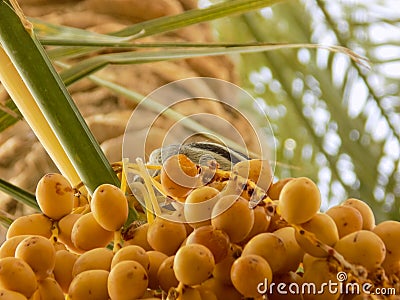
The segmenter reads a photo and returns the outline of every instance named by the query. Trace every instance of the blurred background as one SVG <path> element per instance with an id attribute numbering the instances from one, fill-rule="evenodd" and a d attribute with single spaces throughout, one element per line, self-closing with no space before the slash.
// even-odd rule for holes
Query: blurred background
<path id="1" fill-rule="evenodd" d="M 156 38 L 148 37 L 143 41 L 194 42 L 206 43 L 217 42 L 232 42 L 307 43 L 344 46 L 367 58 L 369 67 L 354 63 L 346 55 L 321 49 L 284 49 L 265 52 L 189 59 L 129 66 L 108 67 L 99 73 L 111 80 L 115 80 L 134 91 L 145 95 L 163 84 L 179 79 L 195 76 L 209 76 L 234 82 L 253 95 L 263 113 L 267 115 L 275 134 L 277 165 L 274 178 L 306 176 L 317 182 L 322 194 L 324 210 L 350 197 L 362 199 L 372 206 L 378 221 L 389 219 L 400 220 L 400 85 L 400 15 L 397 0 L 343 0 L 339 1 L 293 0 L 284 2 L 250 13 L 216 20 L 206 24 L 194 25 Z M 25 0 L 20 2 L 26 14 L 50 22 L 100 32 L 108 32 L 120 29 L 127 25 L 166 15 L 178 14 L 196 7 L 205 8 L 223 1 L 161 0 L 148 1 L 148 8 L 130 13 L 122 8 L 118 11 L 118 3 L 139 1 L 115 1 L 110 9 L 110 1 L 98 0 L 52 2 L 43 0 Z M 73 97 L 110 161 L 118 159 L 124 129 L 133 106 L 123 97 L 83 80 L 69 87 Z M 15 122 L 1 124 L 0 145 L 0 178 L 32 191 L 41 175 L 56 169 L 26 124 L 15 114 Z M 2 210 L 16 215 L 30 211 L 2 194 Z M 0 90 L 1 115 L 11 115 L 4 90 Z"/>
<path id="2" fill-rule="evenodd" d="M 329 1 L 306 1 L 288 1 L 257 12 L 215 22 L 216 35 L 223 41 L 260 41 L 290 43 L 312 43 L 344 46 L 369 59 L 369 68 L 356 64 L 343 54 L 337 54 L 320 49 L 281 50 L 242 55 L 235 60 L 240 70 L 241 86 L 251 92 L 263 108 L 273 126 L 277 147 L 277 160 L 292 167 L 277 166 L 275 176 L 279 178 L 305 176 L 317 181 L 324 200 L 323 209 L 336 204 L 348 197 L 360 198 L 372 206 L 378 220 L 390 218 L 400 221 L 400 111 L 400 13 L 396 8 L 396 1 L 376 0 L 361 1 L 353 0 Z M 200 1 L 201 5 L 208 6 L 209 1 Z"/>

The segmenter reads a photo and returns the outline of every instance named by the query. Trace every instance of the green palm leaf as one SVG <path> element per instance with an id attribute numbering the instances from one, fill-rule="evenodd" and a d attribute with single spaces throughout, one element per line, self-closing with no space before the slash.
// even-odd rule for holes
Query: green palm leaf
<path id="1" fill-rule="evenodd" d="M 15 199 L 18 199 L 19 202 L 24 204 L 38 211 L 39 211 L 39 207 L 36 201 L 35 195 L 10 183 L 0 179 L 0 191 L 6 193 Z"/>

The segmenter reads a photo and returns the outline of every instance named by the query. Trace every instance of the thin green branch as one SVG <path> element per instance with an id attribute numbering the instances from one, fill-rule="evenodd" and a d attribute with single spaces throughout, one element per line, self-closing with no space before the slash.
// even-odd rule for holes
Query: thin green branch
<path id="1" fill-rule="evenodd" d="M 13 221 L 13 220 L 2 213 L 0 213 L 0 226 L 5 227 L 3 228 L 8 229 L 11 224 Z"/>
<path id="2" fill-rule="evenodd" d="M 379 42 L 368 40 L 360 42 L 363 48 L 370 49 L 375 49 L 382 46 L 393 46 L 398 47 L 400 46 L 400 42 L 398 39 L 394 39 L 390 36 L 383 41 Z"/>
<path id="3" fill-rule="evenodd" d="M 361 64 L 365 59 L 346 48 L 334 46 L 329 46 L 313 44 L 265 43 L 259 43 L 250 46 L 243 46 L 197 49 L 176 50 L 174 49 L 165 49 L 153 51 L 136 51 L 108 54 L 100 55 L 86 59 L 74 65 L 60 74 L 64 82 L 68 85 L 101 69 L 110 64 L 133 64 L 155 62 L 176 59 L 181 59 L 205 56 L 210 56 L 231 54 L 240 53 L 250 53 L 292 48 L 321 48 L 331 51 L 344 53 Z"/>
<path id="4" fill-rule="evenodd" d="M 132 36 L 136 39 L 175 30 L 181 28 L 200 23 L 238 14 L 243 14 L 247 12 L 263 8 L 284 1 L 282 0 L 232 0 L 230 1 L 222 2 L 203 9 L 194 9 L 178 15 L 167 16 L 151 20 L 133 25 L 115 33 L 116 36 Z"/>
<path id="5" fill-rule="evenodd" d="M 28 19 L 32 22 L 35 34 L 42 45 L 79 46 L 88 46 L 98 44 L 96 45 L 101 47 L 102 43 L 112 45 L 120 43 L 126 44 L 127 38 L 123 38 L 110 35 L 96 33 L 88 30 L 61 25 L 54 24 L 46 21 L 34 18 Z"/>
<path id="6" fill-rule="evenodd" d="M 0 101 L 0 132 L 4 131 L 6 129 L 17 122 L 22 119 L 22 117 L 14 103 L 10 98 L 9 98 L 4 101 Z"/>
<path id="7" fill-rule="evenodd" d="M 376 67 L 380 65 L 392 63 L 396 63 L 400 62 L 400 58 L 393 58 L 391 59 L 374 59 L 370 60 L 372 65 L 373 64 Z"/>
<path id="8" fill-rule="evenodd" d="M 38 211 L 40 211 L 39 207 L 36 201 L 35 195 L 8 182 L 2 179 L 0 179 L 0 190 L 13 198 L 19 202 L 28 206 Z"/>
<path id="9" fill-rule="evenodd" d="M 358 21 L 354 21 L 354 19 L 351 23 L 352 26 L 358 26 L 365 27 L 369 26 L 373 23 L 383 23 L 391 25 L 398 27 L 400 22 L 400 19 L 396 19 L 380 17 L 378 18 L 376 17 L 372 20 L 367 21 L 369 22 Z"/>
<path id="10" fill-rule="evenodd" d="M 110 34 L 111 35 L 117 37 L 124 37 L 132 40 L 176 30 L 188 26 L 221 18 L 238 14 L 243 14 L 250 11 L 260 9 L 264 7 L 271 6 L 285 0 L 232 0 L 230 1 L 222 2 L 203 9 L 195 9 L 187 11 L 181 14 L 163 17 L 135 24 L 124 29 Z M 70 47 L 67 52 L 62 48 L 52 49 L 49 53 L 50 56 L 55 59 L 59 59 L 63 57 L 75 57 L 93 51 L 93 48 L 83 47 Z"/>

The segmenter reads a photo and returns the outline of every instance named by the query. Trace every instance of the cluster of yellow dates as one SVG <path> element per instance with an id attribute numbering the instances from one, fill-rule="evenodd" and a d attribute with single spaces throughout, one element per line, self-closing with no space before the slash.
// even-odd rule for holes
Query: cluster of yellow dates
<path id="1" fill-rule="evenodd" d="M 0 299 L 38 299 L 104 300 L 153 299 L 183 300 L 300 299 L 356 300 L 363 299 L 399 299 L 400 253 L 400 221 L 386 221 L 376 224 L 373 212 L 367 204 L 357 199 L 349 199 L 325 212 L 320 212 L 321 199 L 319 190 L 314 182 L 304 177 L 283 179 L 272 183 L 272 174 L 267 162 L 259 160 L 251 160 L 238 163 L 229 172 L 216 169 L 209 175 L 210 168 L 200 167 L 180 153 L 171 157 L 165 161 L 158 176 L 152 178 L 154 185 L 165 199 L 173 203 L 175 220 L 158 215 L 148 222 L 135 222 L 125 227 L 129 207 L 126 195 L 118 188 L 108 184 L 100 185 L 88 199 L 79 194 L 61 174 L 46 174 L 37 185 L 36 196 L 42 213 L 19 217 L 9 227 L 6 240 L 0 248 Z"/>

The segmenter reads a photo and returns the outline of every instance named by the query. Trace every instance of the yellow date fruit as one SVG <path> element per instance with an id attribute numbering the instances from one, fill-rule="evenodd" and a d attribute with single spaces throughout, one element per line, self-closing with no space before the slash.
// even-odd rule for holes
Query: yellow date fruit
<path id="1" fill-rule="evenodd" d="M 88 270 L 90 271 L 85 271 L 77 275 L 72 281 L 69 288 L 68 295 L 71 300 L 108 300 L 110 297 L 108 293 L 107 284 L 109 272 L 104 270 Z"/>
<path id="2" fill-rule="evenodd" d="M 1 245 L 0 250 L 0 258 L 9 257 L 14 257 L 15 255 L 15 250 L 21 241 L 30 236 L 31 235 L 17 235 L 19 236 L 15 236 L 8 239 Z"/>
<path id="3" fill-rule="evenodd" d="M 4 289 L 0 289 L 0 300 L 27 300 L 27 296 L 26 298 L 23 294 L 13 291 Z"/>
<path id="4" fill-rule="evenodd" d="M 170 157 L 165 161 L 162 167 L 160 177 L 161 183 L 168 195 L 179 198 L 183 198 L 192 190 L 198 185 L 198 172 L 196 164 L 193 162 L 186 156 L 182 154 L 178 154 Z"/>
<path id="5" fill-rule="evenodd" d="M 68 293 L 69 286 L 73 279 L 72 271 L 75 263 L 78 258 L 78 255 L 70 252 L 66 250 L 61 250 L 56 252 L 55 266 L 53 271 L 54 277 L 62 289 L 64 293 Z"/>
<path id="6" fill-rule="evenodd" d="M 237 172 L 238 175 L 242 177 L 250 180 L 257 184 L 258 186 L 266 191 L 268 190 L 271 184 L 273 177 L 272 170 L 268 160 L 254 159 L 249 160 L 245 160 L 237 163 L 233 166 L 233 172 Z"/>
<path id="7" fill-rule="evenodd" d="M 278 200 L 280 196 L 280 194 L 284 186 L 287 183 L 294 178 L 283 178 L 285 179 L 281 179 L 271 184 L 267 192 L 268 196 L 273 200 Z"/>
<path id="8" fill-rule="evenodd" d="M 91 209 L 94 217 L 99 224 L 106 230 L 111 231 L 116 231 L 120 229 L 126 221 L 128 214 L 128 203 L 126 198 L 123 192 L 118 188 L 113 185 L 109 184 L 101 184 L 94 192 L 90 204 Z"/>
<path id="9" fill-rule="evenodd" d="M 316 184 L 308 178 L 304 177 L 299 177 L 291 180 L 284 185 L 280 194 L 278 208 L 282 216 L 288 223 L 295 224 L 300 224 L 308 221 L 319 211 L 321 203 L 321 198 L 319 190 Z"/>
<path id="10" fill-rule="evenodd" d="M 111 267 L 111 262 L 113 258 L 113 251 L 107 248 L 96 248 L 85 252 L 79 256 L 75 263 L 73 267 L 72 272 L 73 277 L 77 276 L 78 274 L 88 270 L 103 270 L 110 271 Z"/>
<path id="11" fill-rule="evenodd" d="M 263 283 L 266 279 L 267 283 L 272 281 L 272 271 L 268 263 L 265 259 L 258 255 L 247 255 L 239 258 L 233 263 L 231 270 L 231 276 L 232 282 L 234 286 L 243 296 L 248 297 L 259 297 L 263 295 L 260 293 L 258 288 L 260 283 Z"/>
<path id="12" fill-rule="evenodd" d="M 175 253 L 186 237 L 186 229 L 184 224 L 167 220 L 161 217 L 157 217 L 149 226 L 147 234 L 147 238 L 148 242 L 153 249 L 164 253 L 168 256 L 172 255 Z"/>
<path id="13" fill-rule="evenodd" d="M 50 277 L 48 277 L 38 282 L 38 290 L 37 290 L 39 297 L 40 300 L 65 300 L 64 294 L 60 286 L 57 282 L 57 281 Z"/>
<path id="14" fill-rule="evenodd" d="M 296 272 L 297 269 L 304 256 L 304 251 L 298 244 L 295 237 L 295 229 L 292 227 L 285 227 L 277 230 L 272 233 L 280 238 L 283 242 L 285 246 L 286 250 L 286 261 L 284 265 L 280 270 L 280 273 L 287 273 L 291 271 Z"/>
<path id="15" fill-rule="evenodd" d="M 157 251 L 148 251 L 146 252 L 149 258 L 150 264 L 150 266 L 148 272 L 147 272 L 149 277 L 148 280 L 148 287 L 152 289 L 158 289 L 159 287 L 158 276 L 157 276 L 159 269 L 161 265 L 168 257 L 168 256 L 161 252 Z"/>
<path id="16" fill-rule="evenodd" d="M 206 247 L 202 245 L 198 244 L 189 244 L 181 247 L 177 252 L 174 259 L 173 266 L 174 271 L 176 276 L 178 280 L 184 284 L 192 286 L 195 285 L 200 284 L 209 278 L 214 268 L 215 264 L 214 258 L 212 252 Z"/>
<path id="17" fill-rule="evenodd" d="M 261 233 L 252 238 L 245 246 L 243 249 L 242 256 L 250 255 L 254 254 L 263 257 L 268 263 L 274 273 L 281 271 L 285 267 L 287 254 L 285 245 L 282 239 L 273 233 Z"/>
<path id="18" fill-rule="evenodd" d="M 125 300 L 136 299 L 142 297 L 146 290 L 148 285 L 148 275 L 145 270 L 141 264 L 135 261 L 121 261 L 113 267 L 109 275 L 108 282 L 108 289 L 111 299 Z"/>
<path id="19" fill-rule="evenodd" d="M 300 225 L 305 231 L 310 232 L 314 234 L 316 239 L 329 246 L 333 246 L 339 239 L 338 231 L 335 223 L 329 215 L 321 213 L 317 213 L 308 221 Z M 303 250 L 313 256 L 318 257 L 327 257 L 328 253 L 322 249 L 317 241 L 311 241 L 304 233 L 304 231 L 296 231 L 295 236 L 297 242 Z"/>
<path id="20" fill-rule="evenodd" d="M 146 252 L 142 247 L 134 245 L 127 245 L 129 246 L 125 246 L 117 251 L 113 257 L 111 263 L 111 268 L 112 268 L 117 264 L 122 261 L 131 260 L 138 262 L 143 266 L 147 273 L 150 267 L 150 262 L 149 257 Z"/>
<path id="21" fill-rule="evenodd" d="M 112 231 L 108 231 L 101 227 L 95 219 L 92 212 L 90 212 L 80 217 L 74 224 L 72 228 L 71 237 L 72 242 L 78 249 L 85 250 L 90 250 L 95 248 L 99 248 L 107 246 L 109 242 L 113 239 L 114 234 Z"/>
<path id="22" fill-rule="evenodd" d="M 353 207 L 344 205 L 340 205 L 329 208 L 325 213 L 330 216 L 335 222 L 337 227 L 340 239 L 346 235 L 351 233 L 362 229 L 363 225 L 363 221 L 361 213 Z"/>
<path id="23" fill-rule="evenodd" d="M 229 238 L 227 234 L 221 230 L 216 229 L 210 225 L 208 226 L 203 226 L 196 229 L 189 235 L 186 241 L 186 245 L 191 244 L 200 244 L 206 246 L 212 253 L 214 257 L 215 263 L 217 263 L 224 259 L 227 256 L 230 244 Z"/>
<path id="24" fill-rule="evenodd" d="M 83 251 L 79 249 L 73 244 L 71 237 L 72 229 L 75 223 L 82 215 L 80 214 L 69 214 L 64 217 L 58 221 L 58 238 L 62 243 L 66 245 L 68 249 L 79 253 Z"/>
<path id="25" fill-rule="evenodd" d="M 51 173 L 43 176 L 38 183 L 36 189 L 36 198 L 39 206 L 42 212 L 50 218 L 54 220 L 58 220 L 72 211 L 74 203 L 74 192 L 72 187 L 68 180 L 64 176 L 60 174 L 55 173 Z"/>
<path id="26" fill-rule="evenodd" d="M 245 239 L 250 232 L 254 224 L 254 214 L 253 210 L 249 208 L 249 202 L 243 198 L 235 195 L 228 195 L 221 197 L 214 207 L 212 212 L 212 216 L 211 223 L 215 228 L 223 231 L 227 233 L 231 242 L 237 243 Z"/>
<path id="27" fill-rule="evenodd" d="M 53 271 L 55 264 L 55 256 L 56 252 L 54 247 L 50 240 L 44 237 L 40 236 L 31 236 L 23 240 L 17 247 L 15 253 L 15 257 L 19 258 L 25 261 L 31 268 L 34 272 L 36 276 L 39 280 L 48 277 Z"/>
<path id="28" fill-rule="evenodd" d="M 211 224 L 211 213 L 213 208 L 219 197 L 219 191 L 216 189 L 208 186 L 204 186 L 196 189 L 191 192 L 187 197 L 184 206 L 184 215 L 186 220 L 192 228 L 197 228 L 203 226 Z"/>
<path id="29" fill-rule="evenodd" d="M 387 251 L 385 260 L 390 260 L 394 261 L 396 260 L 400 261 L 400 249 L 399 245 L 400 237 L 400 221 L 387 220 L 380 223 L 373 229 L 373 232 L 379 236 L 384 243 Z"/>
<path id="30" fill-rule="evenodd" d="M 174 256 L 170 256 L 162 262 L 157 273 L 157 276 L 160 287 L 163 291 L 167 292 L 173 287 L 177 287 L 179 283 L 175 275 L 173 268 Z"/>
<path id="31" fill-rule="evenodd" d="M 359 211 L 362 217 L 363 222 L 362 227 L 363 230 L 372 230 L 375 226 L 375 217 L 373 212 L 371 208 L 366 203 L 361 200 L 353 198 L 348 199 L 342 203 L 342 205 L 347 206 L 353 207 Z"/>
<path id="32" fill-rule="evenodd" d="M 336 243 L 334 247 L 336 251 L 343 255 L 345 259 L 351 263 L 356 264 L 362 265 L 369 271 L 373 270 L 379 266 L 383 261 L 385 257 L 386 253 L 385 245 L 381 238 L 373 232 L 365 230 L 361 230 L 350 234 L 342 238 Z"/>
<path id="33" fill-rule="evenodd" d="M 40 213 L 36 213 L 38 214 L 33 214 L 19 217 L 15 220 L 13 222 L 8 229 L 7 234 L 7 239 L 15 236 L 22 235 L 38 235 L 43 236 L 47 238 L 50 238 L 52 234 L 52 221 L 47 217 Z"/>
<path id="34" fill-rule="evenodd" d="M 147 235 L 149 226 L 149 223 L 145 223 L 139 226 L 133 226 L 131 225 L 129 229 L 125 232 L 123 236 L 124 240 L 124 246 L 132 245 L 136 245 L 142 247 L 144 250 L 149 251 L 153 250 L 151 246 L 149 244 L 147 239 Z"/>
<path id="35" fill-rule="evenodd" d="M 8 257 L 0 259 L 0 288 L 14 291 L 22 294 L 28 298 L 34 293 L 37 287 L 37 282 L 35 274 L 27 263 L 21 259 L 13 257 Z"/>

